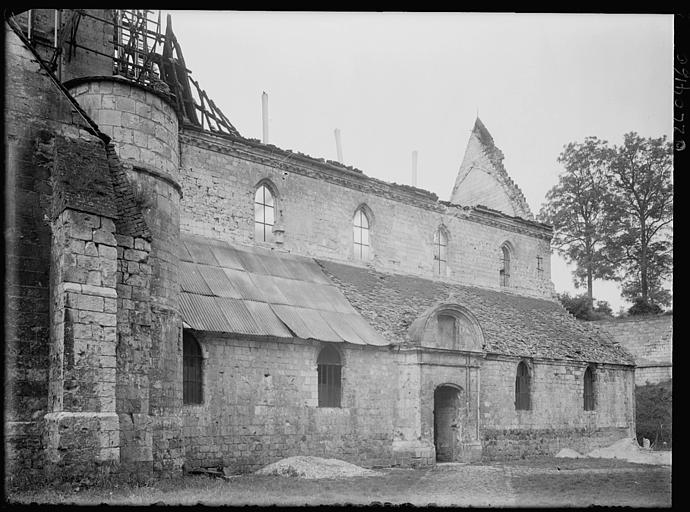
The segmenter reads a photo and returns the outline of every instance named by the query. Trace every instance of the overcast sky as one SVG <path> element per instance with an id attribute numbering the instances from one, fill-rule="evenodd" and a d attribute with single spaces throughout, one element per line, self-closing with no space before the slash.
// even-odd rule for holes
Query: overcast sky
<path id="1" fill-rule="evenodd" d="M 244 137 L 262 139 L 261 94 L 267 92 L 269 104 L 269 142 L 283 148 L 336 161 L 335 127 L 341 130 L 344 163 L 359 168 L 369 176 L 391 182 L 411 184 L 411 153 L 418 150 L 418 185 L 448 201 L 477 113 L 505 155 L 504 166 L 523 192 L 535 216 L 562 169 L 556 160 L 566 143 L 583 141 L 590 134 L 620 145 L 624 133 L 635 131 L 644 137 L 672 136 L 673 19 L 671 15 L 479 14 L 467 13 L 329 13 L 204 11 L 163 11 L 163 31 L 167 12 L 172 14 L 173 27 L 191 74 Z M 552 279 L 557 291 L 575 292 L 569 268 L 557 254 L 552 255 Z M 595 282 L 594 298 L 609 301 L 615 311 L 625 304 L 615 283 Z"/>

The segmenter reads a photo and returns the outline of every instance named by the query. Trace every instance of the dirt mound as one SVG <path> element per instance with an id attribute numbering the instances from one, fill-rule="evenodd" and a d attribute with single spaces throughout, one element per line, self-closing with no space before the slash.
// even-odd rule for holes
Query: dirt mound
<path id="1" fill-rule="evenodd" d="M 624 438 L 607 447 L 596 449 L 589 452 L 586 456 L 596 458 L 614 458 L 626 460 L 630 462 L 649 464 L 671 465 L 671 452 L 657 452 L 641 448 L 635 438 Z"/>
<path id="2" fill-rule="evenodd" d="M 335 459 L 327 459 L 310 456 L 296 456 L 284 459 L 268 465 L 255 472 L 259 475 L 269 475 L 290 476 L 307 479 L 332 478 L 336 478 L 373 475 L 375 472 L 341 460 Z"/>
<path id="3" fill-rule="evenodd" d="M 586 456 L 582 455 L 576 451 L 568 448 L 565 448 L 556 454 L 557 459 L 558 458 L 582 458 Z"/>

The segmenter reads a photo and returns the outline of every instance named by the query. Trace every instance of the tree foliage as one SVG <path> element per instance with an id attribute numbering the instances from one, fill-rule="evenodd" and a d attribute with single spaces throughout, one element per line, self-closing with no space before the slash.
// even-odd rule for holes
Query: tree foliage
<path id="1" fill-rule="evenodd" d="M 609 219 L 606 210 L 608 202 L 608 183 L 605 170 L 607 151 L 607 143 L 594 137 L 587 137 L 583 144 L 571 143 L 566 146 L 558 159 L 565 169 L 558 182 L 547 194 L 546 201 L 539 214 L 540 221 L 553 225 L 554 233 L 552 244 L 567 261 L 576 265 L 574 279 L 576 287 L 586 286 L 588 299 L 591 307 L 593 298 L 593 279 L 610 279 L 614 277 L 614 267 L 608 258 L 605 245 Z"/>
<path id="2" fill-rule="evenodd" d="M 615 146 L 607 152 L 607 175 L 610 185 L 610 204 L 606 211 L 611 229 L 606 245 L 608 258 L 618 263 L 618 277 L 622 282 L 622 292 L 624 297 L 634 300 L 639 297 L 644 303 L 668 305 L 671 299 L 670 293 L 662 287 L 672 271 L 672 230 L 673 208 L 672 159 L 672 146 L 665 137 L 644 139 L 634 133 L 624 135 L 623 146 Z"/>
<path id="3" fill-rule="evenodd" d="M 659 448 L 664 447 L 671 448 L 672 444 L 672 385 L 671 380 L 657 384 L 646 383 L 636 386 L 636 431 L 638 442 L 642 445 L 642 437 L 650 440 L 654 447 Z"/>
<path id="4" fill-rule="evenodd" d="M 605 319 L 613 317 L 613 313 L 611 308 L 607 301 L 596 301 L 596 307 L 592 307 L 591 302 L 586 294 L 572 296 L 566 292 L 562 294 L 557 294 L 557 298 L 564 308 L 578 319 L 588 321 Z"/>
<path id="5" fill-rule="evenodd" d="M 643 297 L 638 297 L 633 301 L 633 305 L 628 309 L 628 313 L 630 316 L 643 315 L 658 314 L 662 313 L 661 307 L 657 304 L 652 304 L 648 302 L 644 301 Z"/>
<path id="6" fill-rule="evenodd" d="M 621 282 L 623 296 L 631 300 L 639 299 L 647 305 L 668 305 L 671 301 L 671 293 L 663 287 L 672 271 L 672 221 L 673 199 L 672 168 L 672 146 L 665 138 L 643 138 L 634 133 L 625 134 L 622 146 L 611 146 L 606 142 L 593 137 L 587 137 L 583 143 L 571 143 L 565 146 L 557 161 L 565 167 L 557 185 L 550 190 L 539 214 L 539 220 L 552 225 L 554 229 L 553 246 L 570 263 L 575 264 L 574 279 L 576 287 L 586 286 L 590 307 L 593 300 L 593 279 L 614 279 Z"/>

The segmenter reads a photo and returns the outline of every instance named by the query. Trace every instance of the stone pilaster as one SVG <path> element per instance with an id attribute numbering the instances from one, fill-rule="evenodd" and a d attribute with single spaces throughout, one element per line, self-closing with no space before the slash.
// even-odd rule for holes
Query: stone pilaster
<path id="1" fill-rule="evenodd" d="M 48 460 L 62 476 L 68 476 L 71 471 L 82 474 L 87 466 L 119 462 L 119 421 L 115 409 L 117 296 L 116 287 L 117 251 L 112 218 L 65 209 L 53 223 L 51 279 L 51 307 L 52 323 L 50 352 L 51 366 L 49 381 L 49 412 L 46 416 L 45 444 Z"/>

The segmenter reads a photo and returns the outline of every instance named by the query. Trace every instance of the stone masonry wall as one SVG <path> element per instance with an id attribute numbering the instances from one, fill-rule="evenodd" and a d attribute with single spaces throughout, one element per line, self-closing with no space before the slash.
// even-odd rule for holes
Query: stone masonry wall
<path id="1" fill-rule="evenodd" d="M 76 79 L 66 84 L 70 92 L 95 122 L 103 133 L 109 136 L 122 163 L 132 166 L 139 166 L 156 173 L 175 179 L 178 174 L 179 154 L 178 131 L 178 120 L 173 108 L 163 96 L 147 88 L 112 77 L 92 77 L 82 80 Z"/>
<path id="2" fill-rule="evenodd" d="M 476 125 L 468 142 L 460 169 L 454 185 L 451 200 L 454 203 L 465 205 L 481 205 L 504 212 L 509 215 L 515 215 L 525 218 L 532 218 L 525 197 L 506 172 L 502 163 L 504 155 L 494 144 L 490 136 L 482 124 L 480 128 Z"/>
<path id="3" fill-rule="evenodd" d="M 51 474 L 65 478 L 73 474 L 82 474 L 99 463 L 119 463 L 119 424 L 115 409 L 116 365 L 115 361 L 117 297 L 115 288 L 116 278 L 117 255 L 113 220 L 106 217 L 67 209 L 54 221 L 53 230 L 51 277 L 51 326 L 49 396 L 49 413 L 45 415 L 45 443 Z"/>
<path id="4" fill-rule="evenodd" d="M 50 322 L 50 299 L 49 276 L 51 252 L 51 228 L 53 193 L 51 180 L 56 163 L 56 138 L 64 137 L 74 141 L 100 143 L 99 139 L 88 131 L 87 127 L 17 35 L 5 23 L 5 86 L 4 90 L 5 166 L 5 213 L 6 255 L 5 388 L 5 422 L 6 474 L 16 476 L 21 472 L 34 472 L 43 468 L 43 416 L 47 412 Z"/>
<path id="5" fill-rule="evenodd" d="M 642 385 L 647 382 L 655 384 L 672 378 L 673 321 L 673 315 L 663 315 L 659 316 L 643 316 L 597 322 L 595 323 L 607 331 L 612 337 L 632 355 L 636 362 L 635 379 L 637 385 Z"/>
<path id="6" fill-rule="evenodd" d="M 397 391 L 395 363 L 387 349 L 338 345 L 343 361 L 342 408 L 318 408 L 316 360 L 321 344 L 301 341 L 287 342 L 239 340 L 200 334 L 196 337 L 203 350 L 204 396 L 202 405 L 187 405 L 183 406 L 186 466 L 190 468 L 223 465 L 238 471 L 253 470 L 287 456 L 308 455 L 330 458 L 334 457 L 366 466 L 391 464 L 391 451 Z"/>
<path id="7" fill-rule="evenodd" d="M 532 363 L 531 398 L 531 410 L 515 410 L 515 377 L 519 360 L 506 359 L 488 359 L 483 362 L 481 372 L 481 411 L 483 455 L 488 458 L 517 457 L 531 455 L 554 455 L 562 448 L 567 447 L 585 453 L 595 448 L 608 445 L 622 438 L 634 436 L 634 420 L 633 373 L 632 369 L 602 365 L 595 366 L 595 411 L 584 411 L 583 385 L 584 364 L 536 361 Z"/>
<path id="8" fill-rule="evenodd" d="M 150 402 L 149 398 L 151 362 L 151 323 L 150 290 L 151 268 L 149 263 L 150 243 L 143 238 L 124 235 L 116 235 L 118 260 L 117 277 L 117 301 L 118 305 L 117 328 L 117 378 L 116 389 L 117 409 L 120 425 L 121 468 L 133 480 L 145 480 L 153 473 L 152 419 L 150 415 Z"/>
<path id="9" fill-rule="evenodd" d="M 305 255 L 354 263 L 352 243 L 352 218 L 358 206 L 365 203 L 373 214 L 370 231 L 372 262 L 376 268 L 433 278 L 433 237 L 439 226 L 444 225 L 449 233 L 447 280 L 499 290 L 499 257 L 501 244 L 508 239 L 513 247 L 510 291 L 523 294 L 551 297 L 549 241 L 515 225 L 512 232 L 508 219 L 494 220 L 488 213 L 484 222 L 474 221 L 480 214 L 434 202 L 408 204 L 382 192 L 375 192 L 367 178 L 347 178 L 309 177 L 273 164 L 258 162 L 259 152 L 253 155 L 236 143 L 225 140 L 213 141 L 223 145 L 221 150 L 212 145 L 199 143 L 196 135 L 182 138 L 180 183 L 183 189 L 181 208 L 181 230 L 213 238 L 263 244 L 254 240 L 254 192 L 260 180 L 269 179 L 274 186 L 277 197 L 276 218 L 285 230 L 283 248 Z M 537 255 L 543 258 L 543 271 L 537 271 Z"/>
<path id="10" fill-rule="evenodd" d="M 150 364 L 147 376 L 149 387 L 143 398 L 148 402 L 149 417 L 145 430 L 150 428 L 153 470 L 165 475 L 172 475 L 181 471 L 183 452 L 179 411 L 182 404 L 181 322 L 178 307 L 179 286 L 178 281 L 179 213 L 180 188 L 177 182 L 179 161 L 178 118 L 168 97 L 143 86 L 111 76 L 76 79 L 67 84 L 70 91 L 105 134 L 112 138 L 112 148 L 127 175 L 127 180 L 134 192 L 134 200 L 151 234 L 150 254 L 146 264 L 150 266 L 151 274 L 136 277 L 150 283 L 149 307 L 150 311 Z M 148 438 L 144 435 L 144 440 L 135 440 L 134 445 L 142 444 L 142 457 L 148 457 Z M 128 426 L 144 419 L 132 417 L 124 420 Z M 128 454 L 136 459 L 141 458 L 130 450 Z"/>

